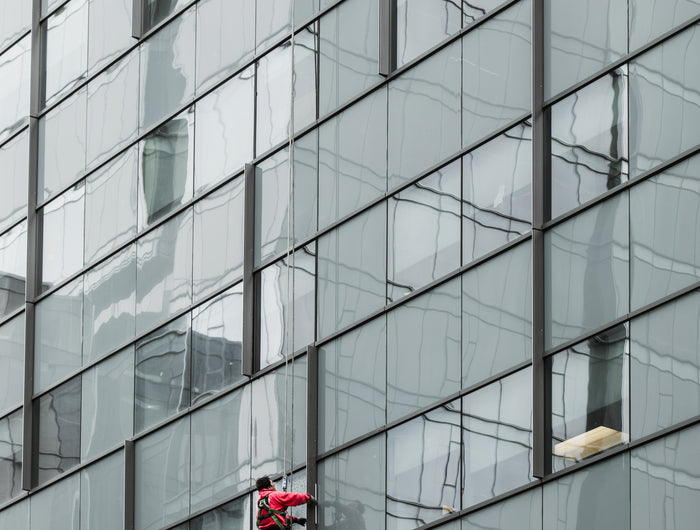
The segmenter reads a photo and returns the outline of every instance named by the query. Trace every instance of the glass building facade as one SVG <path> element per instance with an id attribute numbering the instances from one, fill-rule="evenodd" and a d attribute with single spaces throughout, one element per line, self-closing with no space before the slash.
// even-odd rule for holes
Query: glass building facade
<path id="1" fill-rule="evenodd" d="M 315 494 L 319 508 L 293 508 L 312 530 L 413 529 L 695 529 L 700 508 L 700 4 L 690 0 L 0 0 L 0 528 L 11 530 L 252 530 L 255 526 L 255 478 L 287 476 L 290 489 Z"/>

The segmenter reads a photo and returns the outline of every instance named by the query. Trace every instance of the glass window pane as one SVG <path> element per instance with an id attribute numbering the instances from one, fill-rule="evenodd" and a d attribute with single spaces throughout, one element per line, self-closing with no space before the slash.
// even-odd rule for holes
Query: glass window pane
<path id="1" fill-rule="evenodd" d="M 700 14 L 700 4 L 695 0 L 630 0 L 629 5 L 629 13 L 630 17 L 629 24 L 629 50 L 633 51 L 686 21 Z"/>
<path id="2" fill-rule="evenodd" d="M 194 126 L 194 108 L 191 107 L 159 127 L 140 142 L 139 201 L 138 213 L 140 229 L 150 225 L 192 198 L 193 192 Z"/>
<path id="3" fill-rule="evenodd" d="M 189 511 L 190 459 L 190 418 L 185 417 L 136 442 L 135 447 L 135 527 L 144 530 L 154 530 L 162 528 L 187 515 Z"/>
<path id="4" fill-rule="evenodd" d="M 630 393 L 632 438 L 637 439 L 696 416 L 700 412 L 700 317 L 700 293 L 695 292 L 631 321 L 631 374 Z"/>
<path id="5" fill-rule="evenodd" d="M 557 354 L 551 357 L 551 378 L 552 470 L 557 471 L 609 448 L 628 441 L 629 437 L 628 397 L 629 391 L 629 345 L 625 326 L 619 325 Z"/>
<path id="6" fill-rule="evenodd" d="M 290 469 L 306 460 L 306 434 L 307 358 L 303 358 L 294 360 L 290 359 L 288 364 L 281 366 L 273 372 L 253 382 L 252 389 L 253 417 L 252 426 L 252 477 L 274 474 L 282 470 Z"/>
<path id="7" fill-rule="evenodd" d="M 39 414 L 38 423 L 38 480 L 40 484 L 64 472 L 80 463 L 80 447 L 81 387 L 81 377 L 77 376 L 40 397 L 38 401 L 38 410 Z M 53 527 L 49 525 L 46 529 Z"/>
<path id="8" fill-rule="evenodd" d="M 598 196 L 628 180 L 627 124 L 628 120 L 627 97 L 627 67 L 621 67 L 552 106 L 551 111 L 551 214 L 553 218 Z"/>
<path id="9" fill-rule="evenodd" d="M 42 290 L 47 290 L 81 269 L 83 265 L 84 227 L 84 195 L 85 189 L 82 181 L 43 208 L 43 230 L 42 277 Z"/>
<path id="10" fill-rule="evenodd" d="M 688 149 L 700 144 L 700 129 L 696 126 L 700 120 L 700 106 L 694 98 L 687 96 L 700 91 L 700 69 L 696 68 L 697 58 L 700 54 L 700 25 L 696 24 L 680 34 L 645 53 L 629 64 L 630 99 L 630 175 L 635 176 Z"/>
<path id="11" fill-rule="evenodd" d="M 292 201 L 293 205 L 293 228 L 295 243 L 305 240 L 317 232 L 318 222 L 318 168 L 319 164 L 318 157 L 319 150 L 318 145 L 318 129 L 314 129 L 312 132 L 295 141 L 293 145 L 294 152 L 292 185 L 293 189 Z"/>
<path id="12" fill-rule="evenodd" d="M 198 301 L 227 284 L 242 276 L 243 271 L 244 205 L 244 177 L 237 177 L 236 179 L 194 205 L 193 278 L 194 301 Z"/>
<path id="13" fill-rule="evenodd" d="M 373 199 L 384 194 L 387 184 L 387 146 L 386 123 L 387 93 L 385 89 L 381 89 L 368 96 L 322 125 L 319 130 L 319 227 L 322 228 L 356 210 Z"/>
<path id="14" fill-rule="evenodd" d="M 189 522 L 189 530 L 246 530 L 250 528 L 250 515 L 251 511 L 250 504 L 250 497 L 246 496 L 242 498 L 237 499 L 197 517 Z"/>
<path id="15" fill-rule="evenodd" d="M 80 474 L 81 482 L 80 508 L 81 516 L 81 530 L 119 530 L 123 528 L 125 494 L 124 481 L 124 460 L 123 451 L 118 452 L 82 470 Z"/>
<path id="16" fill-rule="evenodd" d="M 137 308 L 136 331 L 137 335 L 166 320 L 170 316 L 190 305 L 192 296 L 192 209 L 188 210 L 145 235 L 137 243 Z"/>
<path id="17" fill-rule="evenodd" d="M 385 302 L 386 254 L 386 205 L 382 203 L 356 217 L 325 235 L 318 240 L 318 338 L 322 338 L 384 306 Z"/>
<path id="18" fill-rule="evenodd" d="M 134 389 L 134 349 L 132 345 L 83 373 L 82 378 L 81 441 L 81 459 L 86 460 L 112 448 L 131 438 L 133 433 Z"/>
<path id="19" fill-rule="evenodd" d="M 24 305 L 25 293 L 27 258 L 27 222 L 25 221 L 0 236 L 0 317 L 4 317 Z"/>
<path id="20" fill-rule="evenodd" d="M 135 332 L 136 251 L 136 246 L 132 245 L 89 271 L 84 278 L 83 360 L 84 364 L 129 342 L 133 339 Z"/>
<path id="21" fill-rule="evenodd" d="M 318 472 L 319 528 L 335 528 L 342 522 L 347 529 L 385 528 L 385 475 L 386 461 L 384 436 L 380 435 L 332 456 L 319 464 Z"/>
<path id="22" fill-rule="evenodd" d="M 72 0 L 58 9 L 46 22 L 45 89 L 46 105 L 51 104 L 78 84 L 85 79 L 87 73 L 88 51 L 88 0 Z"/>
<path id="23" fill-rule="evenodd" d="M 245 163 L 253 159 L 254 82 L 254 70 L 252 66 L 196 103 L 196 113 L 197 133 L 195 139 L 195 190 L 198 195 L 208 188 L 242 169 Z"/>
<path id="24" fill-rule="evenodd" d="M 195 9 L 193 6 L 185 13 L 175 19 L 142 44 L 140 50 L 140 132 L 144 132 L 191 99 L 194 94 Z M 145 8 L 157 3 L 157 8 L 174 3 L 170 0 L 149 0 Z M 148 18 L 144 18 L 144 25 L 149 26 Z M 185 1 L 177 0 L 181 4 Z"/>
<path id="25" fill-rule="evenodd" d="M 145 33 L 156 26 L 171 15 L 187 4 L 189 0 L 145 0 L 142 4 L 142 31 Z"/>
<path id="26" fill-rule="evenodd" d="M 463 507 L 468 507 L 534 480 L 531 470 L 532 450 L 532 370 L 527 368 L 465 396 L 462 403 L 463 410 L 464 482 L 466 486 L 463 495 Z"/>
<path id="27" fill-rule="evenodd" d="M 440 407 L 389 431 L 387 437 L 387 530 L 408 529 L 423 525 L 459 509 L 460 501 L 459 496 L 461 487 L 460 404 L 459 400 Z"/>
<path id="28" fill-rule="evenodd" d="M 25 335 L 25 317 L 23 313 L 0 326 L 0 366 L 4 367 L 0 373 L 0 416 L 22 404 L 23 400 L 24 365 Z"/>
<path id="29" fill-rule="evenodd" d="M 627 193 L 623 192 L 563 223 L 545 233 L 545 257 L 546 279 L 545 293 L 546 315 L 545 339 L 547 349 L 606 324 L 627 313 L 629 309 L 629 270 L 628 266 L 629 232 L 629 209 Z"/>
<path id="30" fill-rule="evenodd" d="M 462 275 L 462 360 L 462 386 L 466 388 L 519 364 L 530 360 L 532 355 L 532 291 L 531 244 L 526 242 Z"/>
<path id="31" fill-rule="evenodd" d="M 78 176 L 84 172 L 86 161 L 86 125 L 87 89 L 83 88 L 75 94 L 62 102 L 39 120 L 39 140 L 38 181 L 37 200 L 41 203 L 75 181 Z M 70 134 L 65 133 L 70 130 Z"/>
<path id="32" fill-rule="evenodd" d="M 255 9 L 255 0 L 242 0 L 234 3 L 229 0 L 203 0 L 197 4 L 196 66 L 197 90 L 200 94 L 208 87 L 221 80 L 247 62 L 252 58 L 255 46 L 255 29 L 254 25 Z"/>
<path id="33" fill-rule="evenodd" d="M 480 0 L 476 1 L 470 0 L 462 0 L 463 24 L 463 28 L 483 17 L 504 3 L 502 0 Z"/>
<path id="34" fill-rule="evenodd" d="M 29 97 L 31 54 L 31 37 L 28 35 L 0 56 L 0 79 L 5 80 L 0 87 L 0 141 L 3 141 L 26 124 L 29 111 Z"/>
<path id="35" fill-rule="evenodd" d="M 42 490 L 35 495 L 31 497 L 31 530 L 80 530 L 80 473 L 74 473 L 73 475 Z"/>
<path id="36" fill-rule="evenodd" d="M 251 397 L 250 386 L 246 386 L 197 410 L 191 417 L 192 431 L 191 512 L 198 511 L 235 494 L 249 487 L 251 483 L 251 441 L 249 436 L 251 425 Z"/>
<path id="37" fill-rule="evenodd" d="M 536 488 L 483 509 L 469 515 L 462 520 L 461 530 L 482 530 L 492 528 L 502 530 L 542 530 L 542 488 Z"/>
<path id="38" fill-rule="evenodd" d="M 23 416 L 23 412 L 20 410 L 1 419 L 0 420 L 0 504 L 17 496 L 23 492 L 22 485 Z M 22 525 L 15 526 L 3 524 L 2 528 L 30 528 Z M 3 510 L 0 514 L 0 526 L 3 522 L 3 516 L 7 510 Z"/>
<path id="39" fill-rule="evenodd" d="M 463 264 L 468 263 L 509 242 L 530 230 L 531 217 L 532 129 L 530 122 L 520 124 L 469 153 L 463 157 Z"/>
<path id="40" fill-rule="evenodd" d="M 531 4 L 529 0 L 520 2 L 488 21 L 477 30 L 467 33 L 463 39 L 463 73 L 462 96 L 463 100 L 462 125 L 462 146 L 466 147 L 531 110 Z"/>
<path id="41" fill-rule="evenodd" d="M 299 28 L 299 23 L 305 21 L 317 11 L 316 5 L 318 0 L 257 0 L 256 23 L 256 53 L 259 53 L 279 39 L 285 34 L 290 32 L 292 28 L 292 17 L 294 18 L 295 28 Z"/>
<path id="42" fill-rule="evenodd" d="M 0 511 L 0 527 L 5 528 L 30 528 L 30 499 L 28 498 L 18 503 L 16 503 Z"/>
<path id="43" fill-rule="evenodd" d="M 319 399 L 319 437 L 318 444 L 320 453 L 329 450 L 385 424 L 386 382 L 386 323 L 384 317 L 380 317 L 320 348 L 319 353 L 319 379 L 318 383 Z"/>
<path id="44" fill-rule="evenodd" d="M 457 392 L 460 388 L 460 329 L 461 319 L 460 312 L 459 279 L 455 279 L 391 311 L 387 316 L 387 421 L 390 422 Z"/>
<path id="45" fill-rule="evenodd" d="M 460 264 L 460 163 L 457 161 L 434 173 L 389 199 L 388 204 L 388 256 L 387 301 L 394 301 L 458 268 Z"/>
<path id="46" fill-rule="evenodd" d="M 280 254 L 289 247 L 293 236 L 289 222 L 291 197 L 290 196 L 290 161 L 289 148 L 285 148 L 256 166 L 255 183 L 255 264 L 258 265 L 270 257 Z"/>
<path id="47" fill-rule="evenodd" d="M 29 160 L 29 133 L 28 129 L 0 147 L 0 167 L 4 168 L 0 176 L 0 187 L 4 190 L 0 197 L 0 230 L 4 230 L 26 215 Z"/>
<path id="48" fill-rule="evenodd" d="M 631 528 L 638 530 L 675 530 L 696 528 L 698 520 L 698 506 L 700 502 L 700 487 L 695 479 L 700 473 L 700 461 L 697 441 L 700 434 L 700 428 L 696 425 L 639 448 L 633 450 L 630 463 L 631 473 Z"/>
<path id="49" fill-rule="evenodd" d="M 85 184 L 85 263 L 89 264 L 97 258 L 114 250 L 136 235 L 137 213 L 137 193 L 138 149 L 134 145 L 108 165 L 87 177 Z"/>
<path id="50" fill-rule="evenodd" d="M 105 160 L 112 154 L 128 144 L 137 137 L 138 121 L 138 95 L 139 61 L 138 51 L 136 49 L 122 60 L 105 71 L 88 85 L 87 108 L 87 166 L 93 166 Z M 100 2 L 106 4 L 110 2 Z"/>
<path id="51" fill-rule="evenodd" d="M 455 42 L 391 82 L 389 88 L 389 135 L 388 158 L 389 189 L 392 189 L 460 150 L 461 121 L 460 116 L 461 99 L 460 95 L 461 79 L 461 46 L 459 42 Z"/>
<path id="52" fill-rule="evenodd" d="M 128 0 L 107 1 L 101 0 L 89 0 L 89 22 L 88 71 L 92 73 L 104 66 L 135 42 L 131 36 L 132 24 L 132 1 Z"/>
<path id="53" fill-rule="evenodd" d="M 292 51 L 291 41 L 287 41 L 260 59 L 257 64 L 256 131 L 256 154 L 261 155 L 274 146 L 288 138 L 291 114 Z"/>
<path id="54" fill-rule="evenodd" d="M 31 21 L 32 4 L 23 0 L 4 0 L 0 5 L 0 50 L 3 49 L 13 41 L 17 39 L 21 34 L 30 29 Z"/>
<path id="55" fill-rule="evenodd" d="M 83 278 L 81 277 L 58 290 L 42 300 L 36 306 L 35 343 L 34 392 L 41 392 L 82 366 L 82 351 L 83 295 Z"/>
<path id="56" fill-rule="evenodd" d="M 189 407 L 190 403 L 190 315 L 186 314 L 142 339 L 136 343 L 135 368 L 135 394 L 134 431 L 138 433 Z"/>
<path id="57" fill-rule="evenodd" d="M 242 344 L 243 300 L 242 284 L 238 284 L 213 300 L 195 309 L 192 315 L 192 403 L 210 396 L 242 379 L 241 369 L 242 355 Z"/>
<path id="58" fill-rule="evenodd" d="M 700 209 L 700 154 L 689 159 L 631 188 L 630 195 L 630 253 L 631 309 L 634 310 L 694 283 L 700 279 L 700 219 L 697 214 Z"/>
<path id="59" fill-rule="evenodd" d="M 294 103 L 294 132 L 299 131 L 317 119 L 316 110 L 318 75 L 317 61 L 318 51 L 318 24 L 312 24 L 294 36 L 294 68 L 292 84 Z M 297 8 L 302 3 L 295 0 Z"/>
<path id="60" fill-rule="evenodd" d="M 623 454 L 558 479 L 543 486 L 543 530 L 558 530 L 564 528 L 574 528 L 578 530 L 596 530 L 602 528 L 630 530 L 630 474 L 629 454 Z"/>
<path id="61" fill-rule="evenodd" d="M 378 55 L 379 47 L 378 14 L 377 3 L 373 0 L 348 0 L 320 18 L 319 115 L 323 116 L 383 79 L 378 72 Z"/>
<path id="62" fill-rule="evenodd" d="M 417 1 L 399 0 L 397 4 L 397 66 L 402 66 L 457 32 L 461 26 L 461 11 L 459 3 L 446 0 L 421 0 Z"/>

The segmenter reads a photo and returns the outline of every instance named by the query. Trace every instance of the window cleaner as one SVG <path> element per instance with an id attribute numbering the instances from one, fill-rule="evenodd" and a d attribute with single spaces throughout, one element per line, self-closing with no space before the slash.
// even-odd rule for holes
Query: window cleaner
<path id="1" fill-rule="evenodd" d="M 256 482 L 256 487 L 259 493 L 259 497 L 257 503 L 258 512 L 256 525 L 260 530 L 278 528 L 283 530 L 292 528 L 292 524 L 306 525 L 306 519 L 293 517 L 286 514 L 286 509 L 291 506 L 297 506 L 307 503 L 311 505 L 316 504 L 316 499 L 308 493 L 278 492 L 273 481 L 267 476 L 259 478 Z"/>

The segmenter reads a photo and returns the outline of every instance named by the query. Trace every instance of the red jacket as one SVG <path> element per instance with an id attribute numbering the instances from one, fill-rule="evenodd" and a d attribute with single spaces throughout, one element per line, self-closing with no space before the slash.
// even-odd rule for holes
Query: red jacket
<path id="1" fill-rule="evenodd" d="M 280 510 L 284 511 L 287 507 L 300 505 L 306 503 L 312 496 L 307 493 L 291 493 L 269 489 L 264 489 L 259 492 L 258 502 L 261 498 L 268 497 L 270 509 Z M 267 517 L 262 520 L 259 529 L 277 529 L 278 527 L 272 517 L 277 518 L 284 526 L 285 522 L 281 516 L 273 513 L 271 517 Z M 296 518 L 287 516 L 287 519 L 293 522 Z M 267 515 L 267 511 L 263 509 L 262 514 L 263 516 Z"/>

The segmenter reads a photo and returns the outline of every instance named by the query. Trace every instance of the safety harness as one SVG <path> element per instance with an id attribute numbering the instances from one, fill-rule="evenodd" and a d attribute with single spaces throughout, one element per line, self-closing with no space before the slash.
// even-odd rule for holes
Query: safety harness
<path id="1" fill-rule="evenodd" d="M 286 511 L 282 510 L 277 510 L 270 507 L 268 497 L 268 495 L 259 499 L 257 504 L 258 510 L 258 515 L 256 523 L 258 529 L 262 521 L 267 518 L 272 518 L 275 523 L 276 523 L 277 527 L 283 530 L 291 528 L 291 520 L 287 519 Z M 280 520 L 271 514 L 276 514 L 282 517 L 287 524 L 283 524 Z M 268 513 L 265 515 L 261 514 L 263 509 Z"/>

